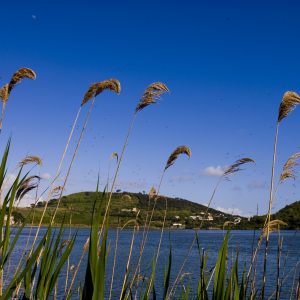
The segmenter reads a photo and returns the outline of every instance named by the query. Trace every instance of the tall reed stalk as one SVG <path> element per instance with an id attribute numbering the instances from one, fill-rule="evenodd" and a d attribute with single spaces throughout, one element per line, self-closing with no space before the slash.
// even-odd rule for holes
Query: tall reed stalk
<path id="1" fill-rule="evenodd" d="M 138 113 L 146 107 L 151 104 L 156 104 L 159 99 L 164 92 L 170 92 L 166 85 L 160 82 L 156 82 L 149 85 L 144 92 L 138 104 L 135 109 L 133 116 L 128 129 L 122 149 L 120 156 L 118 160 L 117 167 L 113 179 L 104 215 L 101 228 L 100 235 L 101 236 L 103 232 L 104 225 L 106 221 L 110 208 L 111 201 L 113 192 L 119 172 L 120 168 L 130 136 L 132 132 L 135 122 Z"/>
<path id="2" fill-rule="evenodd" d="M 297 93 L 288 91 L 284 94 L 281 102 L 279 108 L 278 116 L 276 124 L 275 135 L 273 149 L 273 155 L 271 173 L 269 196 L 268 213 L 267 211 L 266 222 L 267 230 L 265 246 L 264 257 L 263 270 L 263 274 L 261 294 L 261 298 L 264 299 L 266 280 L 267 264 L 267 260 L 269 240 L 271 215 L 273 200 L 274 177 L 277 152 L 278 135 L 279 131 L 279 126 L 282 120 L 288 116 L 295 108 L 300 102 L 300 97 Z"/>
<path id="3" fill-rule="evenodd" d="M 92 84 L 88 90 L 85 94 L 79 108 L 74 122 L 66 144 L 65 148 L 59 163 L 54 180 L 50 189 L 46 203 L 41 216 L 32 247 L 32 251 L 38 236 L 39 231 L 42 225 L 43 219 L 48 206 L 49 201 L 51 198 L 54 186 L 54 182 L 59 175 L 62 165 L 76 125 L 82 108 L 86 103 L 92 99 L 90 106 L 86 115 L 84 123 L 81 130 L 80 136 L 73 153 L 71 161 L 69 164 L 66 176 L 65 176 L 61 190 L 57 201 L 57 205 L 52 216 L 51 221 L 51 225 L 53 225 L 57 211 L 59 207 L 64 190 L 72 167 L 80 145 L 89 119 L 90 114 L 94 105 L 96 97 L 100 94 L 105 90 L 110 90 L 116 92 L 118 95 L 120 92 L 120 84 L 118 80 L 113 79 L 109 79 L 98 83 Z"/>
<path id="4" fill-rule="evenodd" d="M 215 196 L 217 189 L 218 189 L 221 182 L 233 174 L 241 170 L 241 166 L 247 163 L 252 163 L 256 162 L 252 159 L 247 157 L 243 158 L 236 161 L 231 165 L 227 168 L 225 170 L 218 180 L 215 186 L 211 196 L 208 203 L 204 216 L 201 221 L 199 229 L 201 229 L 203 224 L 204 220 L 208 214 L 212 202 Z M 180 269 L 177 275 L 168 295 L 168 300 L 174 293 L 177 285 L 183 271 L 185 265 L 190 255 L 198 236 L 196 231 L 196 234 L 181 265 Z"/>

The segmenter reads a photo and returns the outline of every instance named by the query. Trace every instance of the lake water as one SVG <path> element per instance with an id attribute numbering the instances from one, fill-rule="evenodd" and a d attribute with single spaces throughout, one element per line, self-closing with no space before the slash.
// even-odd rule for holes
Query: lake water
<path id="1" fill-rule="evenodd" d="M 165 232 L 158 263 L 155 281 L 155 286 L 158 298 L 162 299 L 163 287 L 164 271 L 167 265 L 170 242 L 172 246 L 172 265 L 171 282 L 175 282 L 174 281 L 193 241 L 196 233 L 192 230 L 173 230 Z M 280 235 L 283 237 L 283 246 L 281 260 L 281 272 L 284 279 L 281 294 L 281 299 L 295 299 L 295 291 L 299 274 L 300 235 L 298 231 L 281 231 Z M 254 235 L 253 231 L 231 231 L 230 236 L 228 254 L 228 264 L 230 265 L 235 260 L 237 248 L 239 253 L 239 271 L 241 275 L 245 262 L 248 267 L 251 260 L 254 240 L 254 246 L 257 245 L 258 232 Z M 117 255 L 117 261 L 114 282 L 112 293 L 112 299 L 118 299 L 122 284 L 133 231 L 131 230 L 124 230 L 119 232 L 119 239 Z M 192 299 L 196 292 L 199 275 L 199 256 L 196 244 L 195 244 L 190 254 L 183 271 L 184 275 L 181 280 L 180 284 L 176 290 L 177 295 L 190 285 L 191 289 L 190 299 Z M 207 270 L 211 270 L 216 262 L 219 249 L 222 243 L 225 233 L 224 231 L 213 230 L 207 231 L 202 230 L 198 232 L 201 247 L 208 253 L 208 261 Z M 268 271 L 266 291 L 268 296 L 272 294 L 276 288 L 277 272 L 277 251 L 278 237 L 277 233 L 273 233 L 270 240 L 267 269 Z M 141 269 L 142 273 L 147 277 L 151 271 L 152 258 L 156 250 L 160 235 L 160 231 L 154 230 L 150 230 L 143 257 Z M 109 245 L 109 254 L 107 264 L 105 295 L 108 299 L 110 287 L 110 283 L 117 230 L 113 229 L 109 231 L 108 243 Z M 89 235 L 89 229 L 79 229 L 73 251 L 71 255 L 70 264 L 76 266 L 82 253 L 83 246 Z M 10 264 L 9 274 L 11 274 L 24 249 L 29 231 L 26 227 L 21 235 Z M 137 261 L 142 234 L 142 230 L 136 235 L 131 262 L 131 269 L 135 266 Z M 73 299 L 77 299 L 76 289 L 79 285 L 79 281 L 84 282 L 85 271 L 87 258 L 86 255 L 79 270 L 74 290 Z M 59 280 L 58 299 L 63 299 L 64 289 L 64 284 L 66 276 L 66 267 L 61 274 Z M 258 257 L 257 272 L 257 283 L 261 282 L 263 263 L 263 250 Z M 68 239 L 69 229 L 65 229 L 63 239 Z M 41 229 L 43 234 L 46 229 Z M 73 234 L 77 229 L 72 229 Z M 212 280 L 210 286 L 214 285 Z"/>

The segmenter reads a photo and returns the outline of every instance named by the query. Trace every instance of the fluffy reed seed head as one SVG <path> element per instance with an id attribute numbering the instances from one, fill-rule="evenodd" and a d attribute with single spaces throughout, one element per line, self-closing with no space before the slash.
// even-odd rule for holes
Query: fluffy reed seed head
<path id="1" fill-rule="evenodd" d="M 154 186 L 152 186 L 150 190 L 148 195 L 150 200 L 154 199 L 157 195 L 157 192 Z"/>
<path id="2" fill-rule="evenodd" d="M 176 148 L 169 157 L 164 170 L 168 169 L 171 165 L 172 166 L 177 159 L 179 155 L 184 154 L 188 156 L 190 158 L 192 154 L 190 148 L 187 146 L 180 146 Z"/>
<path id="3" fill-rule="evenodd" d="M 41 177 L 37 176 L 30 176 L 23 181 L 19 187 L 16 193 L 16 201 L 21 201 L 24 196 L 29 192 L 37 187 L 41 179 Z"/>
<path id="4" fill-rule="evenodd" d="M 239 224 L 241 222 L 241 218 L 236 218 L 232 221 L 228 221 L 224 222 L 223 227 L 223 231 L 225 227 L 231 225 L 229 224 L 235 225 Z"/>
<path id="5" fill-rule="evenodd" d="M 33 163 L 34 163 L 41 166 L 42 165 L 42 161 L 40 157 L 36 156 L 27 156 L 22 160 L 20 161 L 19 166 L 22 167 L 28 164 Z"/>
<path id="6" fill-rule="evenodd" d="M 268 226 L 269 228 L 269 233 L 273 232 L 281 228 L 279 227 L 281 226 L 285 226 L 289 225 L 281 220 L 277 219 L 270 221 L 268 224 L 267 223 L 263 229 L 263 234 L 264 238 L 266 236 L 268 231 Z"/>
<path id="7" fill-rule="evenodd" d="M 225 221 L 223 224 L 223 231 L 224 229 L 224 228 L 232 224 L 234 225 L 235 223 L 232 221 Z"/>
<path id="8" fill-rule="evenodd" d="M 255 163 L 255 161 L 253 159 L 249 158 L 243 158 L 236 161 L 231 165 L 230 165 L 224 173 L 223 176 L 227 176 L 239 171 L 242 170 L 240 167 L 242 165 L 250 162 Z"/>
<path id="9" fill-rule="evenodd" d="M 4 85 L 0 90 L 0 98 L 3 103 L 5 103 L 7 102 L 11 91 L 15 86 L 15 85 L 19 83 L 25 78 L 34 79 L 32 80 L 36 79 L 36 75 L 34 71 L 32 69 L 26 68 L 22 68 L 20 69 L 14 73 L 9 83 Z"/>
<path id="10" fill-rule="evenodd" d="M 12 89 L 13 89 L 15 85 L 19 83 L 25 78 L 31 79 L 34 80 L 36 79 L 36 75 L 34 71 L 32 69 L 28 68 L 22 68 L 20 69 L 14 73 L 9 83 L 8 89 L 8 93 L 10 93 Z"/>
<path id="11" fill-rule="evenodd" d="M 97 96 L 105 90 L 107 89 L 112 91 L 118 94 L 120 94 L 121 88 L 121 86 L 119 81 L 115 79 L 111 79 L 95 83 L 90 86 L 88 90 L 85 94 L 83 99 L 81 105 L 82 106 L 87 103 L 90 99 Z"/>
<path id="12" fill-rule="evenodd" d="M 136 105 L 135 113 L 139 112 L 140 111 L 147 106 L 151 104 L 157 103 L 157 102 L 163 93 L 169 92 L 169 91 L 168 87 L 164 84 L 160 82 L 156 82 L 151 84 L 146 88 L 146 89 L 139 102 L 137 106 Z"/>
<path id="13" fill-rule="evenodd" d="M 278 122 L 281 122 L 284 118 L 288 116 L 288 114 L 294 110 L 296 106 L 300 103 L 300 96 L 296 93 L 291 91 L 287 91 L 283 96 L 282 100 L 279 107 L 278 118 Z"/>
<path id="14" fill-rule="evenodd" d="M 6 103 L 8 99 L 9 95 L 8 89 L 9 85 L 7 84 L 5 84 L 0 90 L 0 98 L 3 103 Z"/>
<path id="15" fill-rule="evenodd" d="M 118 162 L 119 157 L 117 152 L 113 152 L 110 156 L 110 160 L 113 160 L 115 157 L 117 162 Z"/>
<path id="16" fill-rule="evenodd" d="M 53 189 L 51 193 L 51 196 L 54 197 L 58 197 L 63 189 L 63 186 L 57 186 L 54 188 Z"/>
<path id="17" fill-rule="evenodd" d="M 283 183 L 286 179 L 290 178 L 295 179 L 295 167 L 299 165 L 300 164 L 296 161 L 300 156 L 300 152 L 298 152 L 289 157 L 289 158 L 286 162 L 283 167 L 283 170 L 280 176 L 280 183 Z"/>
<path id="18" fill-rule="evenodd" d="M 65 247 L 66 247 L 70 244 L 71 240 L 67 239 L 68 240 L 64 240 L 62 241 L 58 250 L 59 253 L 61 253 Z"/>

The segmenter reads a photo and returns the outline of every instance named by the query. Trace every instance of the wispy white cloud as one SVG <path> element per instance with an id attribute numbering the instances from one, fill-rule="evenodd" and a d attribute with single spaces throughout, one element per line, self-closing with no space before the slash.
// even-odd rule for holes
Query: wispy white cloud
<path id="1" fill-rule="evenodd" d="M 243 212 L 238 208 L 226 208 L 218 206 L 217 208 L 216 206 L 216 209 L 225 213 L 230 214 L 243 216 Z"/>
<path id="2" fill-rule="evenodd" d="M 9 189 L 15 180 L 16 179 L 16 175 L 11 173 L 8 173 L 5 178 L 3 184 L 2 189 L 3 187 L 3 190 Z"/>
<path id="3" fill-rule="evenodd" d="M 196 174 L 192 172 L 182 172 L 181 174 L 174 176 L 169 179 L 169 182 L 173 183 L 174 182 L 187 182 L 195 180 L 196 176 Z"/>
<path id="4" fill-rule="evenodd" d="M 202 175 L 207 176 L 215 176 L 219 177 L 223 175 L 224 172 L 227 168 L 227 166 L 210 166 L 206 167 L 202 172 L 201 171 Z"/>
<path id="5" fill-rule="evenodd" d="M 50 174 L 46 172 L 47 173 L 43 173 L 40 177 L 45 180 L 49 180 L 51 178 L 51 174 Z"/>
<path id="6" fill-rule="evenodd" d="M 263 189 L 267 187 L 266 183 L 265 181 L 255 180 L 253 181 L 251 181 L 248 185 L 248 189 L 252 190 L 257 189 Z"/>

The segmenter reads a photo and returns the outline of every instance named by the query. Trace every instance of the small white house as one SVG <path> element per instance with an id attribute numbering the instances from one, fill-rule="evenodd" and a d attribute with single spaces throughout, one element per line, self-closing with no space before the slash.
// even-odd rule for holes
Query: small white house
<path id="1" fill-rule="evenodd" d="M 172 225 L 172 229 L 173 228 L 181 229 L 184 228 L 184 225 L 180 223 L 173 223 Z"/>

